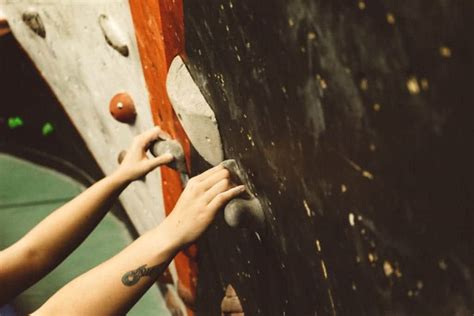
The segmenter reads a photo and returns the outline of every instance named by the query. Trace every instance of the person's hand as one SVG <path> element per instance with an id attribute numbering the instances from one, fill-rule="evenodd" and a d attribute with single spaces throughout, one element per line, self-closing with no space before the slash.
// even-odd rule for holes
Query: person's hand
<path id="1" fill-rule="evenodd" d="M 142 177 L 159 166 L 170 162 L 175 158 L 170 154 L 165 154 L 152 158 L 148 158 L 146 152 L 153 141 L 160 139 L 158 138 L 168 139 L 169 135 L 162 131 L 159 126 L 153 128 L 136 136 L 127 152 L 115 174 L 120 176 L 123 179 L 127 181 L 133 181 Z"/>
<path id="2" fill-rule="evenodd" d="M 169 235 L 174 241 L 177 247 L 182 247 L 196 240 L 206 229 L 211 223 L 219 209 L 225 205 L 230 200 L 245 191 L 244 185 L 235 186 L 231 183 L 229 171 L 221 165 L 219 165 L 197 176 L 190 179 L 185 189 L 181 195 L 175 207 L 171 213 L 165 220 L 163 224 Z"/>

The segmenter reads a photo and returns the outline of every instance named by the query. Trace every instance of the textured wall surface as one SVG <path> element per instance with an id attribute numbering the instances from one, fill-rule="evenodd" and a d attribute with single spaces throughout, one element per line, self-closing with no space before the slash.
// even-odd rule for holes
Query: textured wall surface
<path id="1" fill-rule="evenodd" d="M 260 196 L 267 199 L 267 231 L 259 232 L 230 230 L 220 217 L 201 242 L 200 273 L 198 296 L 201 315 L 218 315 L 224 287 L 232 283 L 247 315 L 469 315 L 474 311 L 473 195 L 473 93 L 472 78 L 474 49 L 471 32 L 474 16 L 473 2 L 468 1 L 382 1 L 184 0 L 187 65 L 215 112 L 225 148 L 225 157 L 238 159 L 247 170 Z"/>

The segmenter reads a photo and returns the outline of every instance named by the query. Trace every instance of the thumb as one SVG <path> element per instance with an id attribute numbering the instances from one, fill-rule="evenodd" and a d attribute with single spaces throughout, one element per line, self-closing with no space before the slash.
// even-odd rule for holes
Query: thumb
<path id="1" fill-rule="evenodd" d="M 175 159 L 173 155 L 169 153 L 164 153 L 166 154 L 160 155 L 160 156 L 148 159 L 147 164 L 150 171 L 164 164 L 170 163 L 171 162 Z"/>

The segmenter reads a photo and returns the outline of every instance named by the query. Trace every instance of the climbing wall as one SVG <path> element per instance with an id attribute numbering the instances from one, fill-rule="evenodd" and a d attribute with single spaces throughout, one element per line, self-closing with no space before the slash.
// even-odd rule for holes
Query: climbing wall
<path id="1" fill-rule="evenodd" d="M 467 30 L 472 29 L 473 3 L 418 0 L 403 4 L 393 1 L 293 1 L 177 0 L 56 2 L 40 0 L 32 4 L 7 2 L 3 8 L 14 34 L 53 89 L 106 175 L 117 167 L 116 156 L 136 133 L 158 123 L 182 143 L 192 175 L 225 158 L 235 159 L 251 184 L 254 194 L 264 208 L 264 226 L 231 229 L 221 214 L 198 244 L 177 257 L 178 289 L 191 314 L 193 305 L 198 315 L 218 315 L 222 312 L 263 315 L 471 315 L 474 310 L 472 195 L 474 197 L 472 137 L 472 79 L 474 45 Z M 152 175 L 126 190 L 121 200 L 140 233 L 155 225 L 171 210 L 183 186 L 178 173 L 165 169 Z M 119 123 L 109 114 L 109 101 L 119 93 L 127 93 L 121 104 L 135 104 L 136 119 Z M 203 94 L 187 101 L 207 102 L 214 112 L 183 109 L 179 91 L 195 93 L 194 82 Z M 221 136 L 199 139 L 194 124 L 186 125 L 187 116 L 196 114 Z M 210 159 L 198 149 L 216 150 L 218 159 Z"/>
<path id="2" fill-rule="evenodd" d="M 163 7 L 152 1 L 148 2 L 157 11 L 146 11 L 146 19 L 154 19 L 156 23 L 144 23 L 142 10 L 148 8 L 146 3 L 122 1 L 84 1 L 78 2 L 42 1 L 19 3 L 5 3 L 2 8 L 15 37 L 27 52 L 35 65 L 48 83 L 81 135 L 98 164 L 106 175 L 117 169 L 119 153 L 131 143 L 133 136 L 157 124 L 180 141 L 188 158 L 190 150 L 189 143 L 167 99 L 165 88 L 167 71 L 172 58 L 184 48 L 183 43 L 170 41 L 163 43 L 159 34 L 163 34 L 162 21 L 168 21 L 167 17 L 177 14 L 181 19 L 175 22 L 182 30 L 182 5 L 174 1 Z M 126 189 L 119 198 L 139 234 L 157 225 L 172 209 L 182 189 L 181 177 L 178 172 L 165 167 L 148 175 L 145 180 L 136 181 Z M 197 273 L 192 257 L 196 255 L 196 247 L 192 246 L 183 253 L 179 253 L 162 280 L 161 288 L 170 309 L 176 311 L 185 307 L 166 284 L 176 284 L 178 292 L 188 306 L 193 304 Z M 192 315 L 192 310 L 188 308 L 188 315 Z"/>
<path id="3" fill-rule="evenodd" d="M 135 40 L 134 30 L 127 1 L 86 1 L 66 3 L 62 2 L 36 1 L 35 4 L 21 3 L 7 3 L 3 8 L 15 37 L 28 53 L 40 72 L 46 79 L 106 175 L 112 173 L 118 166 L 117 155 L 130 144 L 134 135 L 153 126 L 151 115 L 149 109 L 148 97 Z M 164 218 L 160 171 L 148 175 L 146 181 L 137 181 L 125 190 L 120 199 L 139 232 L 143 232 L 157 225 Z M 137 114 L 134 124 L 123 123 L 114 119 L 109 112 L 109 103 L 114 96 L 123 92 L 127 93 L 133 100 Z"/>
<path id="4" fill-rule="evenodd" d="M 219 124 L 226 158 L 233 158 L 240 162 L 254 184 L 260 199 L 268 199 L 266 231 L 231 230 L 220 216 L 200 245 L 200 273 L 197 298 L 201 315 L 219 315 L 222 297 L 238 297 L 245 315 L 471 315 L 474 311 L 473 195 L 473 99 L 472 78 L 474 49 L 471 33 L 474 10 L 472 2 L 420 1 L 286 1 L 184 0 L 187 64 L 195 80 L 214 110 Z M 228 313 L 234 308 L 227 303 Z"/>

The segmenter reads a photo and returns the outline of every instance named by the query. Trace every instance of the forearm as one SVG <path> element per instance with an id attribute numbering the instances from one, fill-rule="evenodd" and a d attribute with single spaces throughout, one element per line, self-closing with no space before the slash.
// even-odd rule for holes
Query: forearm
<path id="1" fill-rule="evenodd" d="M 31 230 L 20 242 L 27 245 L 39 254 L 46 253 L 50 256 L 55 257 L 62 257 L 78 246 L 98 224 L 108 211 L 113 203 L 128 183 L 124 178 L 117 174 L 113 174 L 100 180 L 78 196 L 52 213 Z"/>
<path id="2" fill-rule="evenodd" d="M 105 178 L 96 183 L 71 201 L 53 212 L 36 226 L 16 244 L 12 246 L 25 258 L 22 262 L 23 267 L 18 267 L 22 274 L 23 282 L 17 278 L 20 276 L 16 274 L 16 283 L 28 286 L 25 282 L 32 284 L 48 273 L 61 262 L 75 249 L 79 246 L 105 215 L 116 198 L 129 182 L 116 175 Z"/>
<path id="3" fill-rule="evenodd" d="M 80 276 L 65 286 L 46 302 L 35 314 L 40 315 L 120 315 L 126 313 L 156 280 L 166 267 L 179 248 L 181 243 L 173 235 L 172 229 L 167 226 L 166 219 L 161 225 L 142 236 L 117 255 L 95 268 Z"/>

